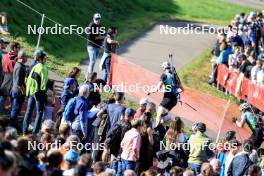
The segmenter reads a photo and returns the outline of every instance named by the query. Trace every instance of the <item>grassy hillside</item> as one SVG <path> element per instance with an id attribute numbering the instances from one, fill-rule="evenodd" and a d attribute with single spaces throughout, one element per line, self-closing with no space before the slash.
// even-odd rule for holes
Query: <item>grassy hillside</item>
<path id="1" fill-rule="evenodd" d="M 118 37 L 121 43 L 129 40 L 151 27 L 156 21 L 164 19 L 179 19 L 217 23 L 221 24 L 226 23 L 237 13 L 243 11 L 249 12 L 249 9 L 217 0 L 124 0 L 62 0 L 20 0 L 33 8 L 65 26 L 76 25 L 83 27 L 87 26 L 95 12 L 100 12 L 102 15 L 102 23 L 105 27 L 112 25 L 116 26 L 119 32 Z M 81 60 L 88 58 L 86 50 L 86 40 L 75 35 L 47 35 L 43 34 L 40 45 L 49 55 L 49 67 L 61 73 L 65 72 L 74 65 L 78 65 Z M 8 39 L 20 41 L 27 51 L 33 52 L 35 46 L 37 42 L 37 35 L 27 35 L 28 25 L 40 25 L 41 16 L 33 11 L 22 5 L 16 0 L 1 0 L 0 11 L 6 11 L 8 14 L 8 23 L 12 37 Z M 54 23 L 45 18 L 44 26 L 54 26 Z"/>
<path id="2" fill-rule="evenodd" d="M 212 70 L 212 66 L 209 58 L 211 58 L 212 57 L 211 52 L 211 48 L 205 50 L 201 55 L 196 58 L 189 64 L 178 72 L 181 79 L 186 86 L 205 93 L 211 95 L 224 99 L 228 100 L 230 99 L 232 103 L 239 104 L 239 102 L 236 98 L 231 95 L 227 95 L 222 91 L 216 89 L 216 87 L 212 86 L 207 83 L 209 79 L 209 75 L 211 74 Z"/>

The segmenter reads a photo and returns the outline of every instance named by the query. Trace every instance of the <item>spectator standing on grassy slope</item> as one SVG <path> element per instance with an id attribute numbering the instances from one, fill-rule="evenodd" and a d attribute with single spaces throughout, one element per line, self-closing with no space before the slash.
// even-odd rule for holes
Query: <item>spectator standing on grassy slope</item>
<path id="1" fill-rule="evenodd" d="M 33 111 L 36 106 L 36 116 L 34 125 L 33 134 L 37 134 L 38 133 L 41 126 L 41 124 L 44 108 L 45 103 L 47 100 L 47 93 L 48 89 L 47 85 L 48 79 L 48 70 L 45 64 L 47 55 L 43 52 L 42 52 L 37 59 L 37 63 L 32 69 L 28 77 L 26 85 L 26 95 L 29 96 L 28 100 L 27 109 L 24 117 L 23 126 L 23 134 L 27 134 L 28 130 L 28 127 L 31 120 Z"/>
<path id="2" fill-rule="evenodd" d="M 19 51 L 18 56 L 18 58 L 17 62 L 14 67 L 13 76 L 13 85 L 11 93 L 12 99 L 12 103 L 11 101 L 12 107 L 10 117 L 10 126 L 15 127 L 16 127 L 16 123 L 17 117 L 19 114 L 23 105 L 25 99 L 26 87 L 25 81 L 27 72 L 25 64 L 27 62 L 28 56 L 26 52 L 24 51 Z"/>
<path id="3" fill-rule="evenodd" d="M 115 50 L 118 45 L 119 47 L 119 42 L 115 40 L 116 34 L 117 36 L 117 31 L 116 27 L 110 27 L 108 30 L 107 35 L 103 41 L 104 53 L 102 57 L 101 64 L 102 65 L 102 69 L 105 69 L 105 73 L 104 78 L 105 83 L 109 83 L 108 82 L 110 71 L 111 57 L 111 53 L 115 53 Z"/>
<path id="4" fill-rule="evenodd" d="M 17 60 L 17 55 L 20 49 L 20 44 L 16 42 L 11 43 L 11 44 L 9 52 L 5 55 L 4 56 L 2 60 L 2 66 L 4 77 L 3 82 L 0 89 L 0 112 L 3 112 L 5 103 L 6 102 L 6 98 L 10 96 L 10 92 L 12 87 L 13 77 L 13 72 L 14 66 Z"/>
<path id="5" fill-rule="evenodd" d="M 95 13 L 93 17 L 93 21 L 89 24 L 87 34 L 88 32 L 88 44 L 87 49 L 89 57 L 89 63 L 88 67 L 85 77 L 87 80 L 90 74 L 93 72 L 96 61 L 99 55 L 99 50 L 102 44 L 102 42 L 104 38 L 105 28 L 101 26 L 100 21 L 101 23 L 101 16 L 99 13 Z"/>

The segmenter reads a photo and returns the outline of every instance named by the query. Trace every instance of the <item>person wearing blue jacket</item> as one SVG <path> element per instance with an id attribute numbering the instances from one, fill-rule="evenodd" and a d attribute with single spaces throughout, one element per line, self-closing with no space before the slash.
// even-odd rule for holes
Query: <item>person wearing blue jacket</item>
<path id="1" fill-rule="evenodd" d="M 76 88 L 77 84 L 76 80 L 73 78 L 67 78 L 64 83 L 63 92 L 61 96 L 60 103 L 61 103 L 60 108 L 63 113 L 64 111 L 64 110 L 69 100 L 74 97 L 73 93 L 73 90 L 77 89 Z"/>
<path id="2" fill-rule="evenodd" d="M 76 116 L 73 121 L 71 125 L 72 130 L 73 134 L 77 135 L 80 139 L 85 140 L 87 136 L 87 132 L 88 118 L 89 111 L 87 102 L 87 98 L 89 95 L 89 87 L 86 85 L 82 85 L 79 90 L 79 94 L 76 99 L 76 103 L 74 109 L 74 113 Z"/>
<path id="3" fill-rule="evenodd" d="M 248 140 L 245 140 L 243 144 L 243 151 L 237 154 L 236 155 L 233 159 L 227 171 L 227 176 L 240 176 L 247 175 L 247 172 L 250 166 L 254 164 L 253 163 L 250 158 L 249 156 L 253 149 L 253 145 L 252 141 Z"/>

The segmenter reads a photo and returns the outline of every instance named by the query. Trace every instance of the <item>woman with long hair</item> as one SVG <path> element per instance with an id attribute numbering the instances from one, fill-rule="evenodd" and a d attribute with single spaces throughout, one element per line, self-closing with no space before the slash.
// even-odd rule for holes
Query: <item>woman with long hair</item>
<path id="1" fill-rule="evenodd" d="M 171 144 L 175 143 L 177 144 L 179 143 L 183 143 L 185 140 L 184 134 L 183 132 L 184 124 L 180 117 L 176 117 L 175 120 L 171 121 L 170 126 L 165 136 L 165 139 L 166 149 L 169 149 Z"/>
<path id="2" fill-rule="evenodd" d="M 152 166 L 153 154 L 153 147 L 154 141 L 153 136 L 153 132 L 151 120 L 152 116 L 150 112 L 145 112 L 143 115 L 142 125 L 141 128 L 140 132 L 141 136 L 141 146 L 140 150 L 139 167 L 138 172 L 139 174 L 147 170 Z"/>

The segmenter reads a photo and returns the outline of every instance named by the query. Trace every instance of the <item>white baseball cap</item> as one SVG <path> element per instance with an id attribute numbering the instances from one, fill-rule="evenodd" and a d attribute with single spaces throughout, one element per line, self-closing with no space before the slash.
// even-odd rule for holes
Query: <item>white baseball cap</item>
<path id="1" fill-rule="evenodd" d="M 147 104 L 150 102 L 147 98 L 142 98 L 139 103 L 140 105 Z"/>
<path id="2" fill-rule="evenodd" d="M 93 17 L 95 19 L 101 19 L 101 17 L 100 13 L 95 13 Z"/>

